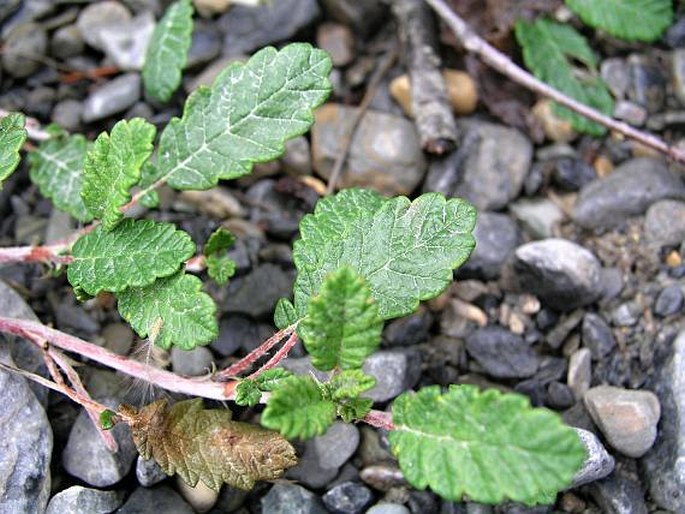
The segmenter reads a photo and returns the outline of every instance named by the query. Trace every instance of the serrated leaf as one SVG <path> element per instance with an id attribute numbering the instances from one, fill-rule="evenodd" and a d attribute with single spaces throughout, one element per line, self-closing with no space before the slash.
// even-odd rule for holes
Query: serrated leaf
<path id="1" fill-rule="evenodd" d="M 100 414 L 99 419 L 100 427 L 104 430 L 108 430 L 112 429 L 115 425 L 115 420 L 116 414 L 112 411 L 108 409 L 104 409 Z"/>
<path id="2" fill-rule="evenodd" d="M 72 286 L 78 287 L 93 296 L 102 291 L 120 292 L 129 287 L 138 287 L 151 284 L 158 278 L 172 275 L 180 269 L 182 263 L 194 254 L 195 246 L 189 235 L 169 223 L 158 223 L 151 220 L 136 221 L 132 219 L 126 219 L 109 232 L 101 226 L 79 239 L 72 248 L 72 263 L 68 265 L 67 276 Z"/>
<path id="3" fill-rule="evenodd" d="M 30 176 L 31 180 L 38 186 L 42 195 L 50 199 L 57 208 L 68 213 L 76 219 L 85 222 L 92 220 L 92 216 L 88 211 L 81 197 L 83 178 L 84 159 L 89 146 L 85 138 L 80 134 L 67 137 L 61 137 L 44 141 L 36 150 L 29 152 Z"/>
<path id="4" fill-rule="evenodd" d="M 140 117 L 129 120 L 122 120 L 115 124 L 110 135 L 105 132 L 100 134 L 85 157 L 83 185 L 81 195 L 88 211 L 96 218 L 101 219 L 105 230 L 111 230 L 124 217 L 119 209 L 131 199 L 130 189 L 140 181 L 142 167 L 151 155 L 153 148 L 153 142 L 156 132 L 156 127 Z"/>
<path id="5" fill-rule="evenodd" d="M 316 381 L 308 376 L 293 376 L 284 380 L 280 387 L 273 392 L 261 417 L 261 423 L 268 428 L 277 430 L 287 438 L 298 438 L 305 439 L 324 434 L 335 418 L 336 410 L 335 405 L 330 401 L 323 398 L 320 388 Z"/>
<path id="6" fill-rule="evenodd" d="M 234 235 L 227 229 L 223 227 L 220 227 L 211 234 L 203 248 L 203 255 L 208 256 L 212 254 L 226 250 L 233 246 L 236 239 Z"/>
<path id="7" fill-rule="evenodd" d="M 454 269 L 460 266 L 468 257 L 475 244 L 472 234 L 476 215 L 474 207 L 459 198 L 447 200 L 439 193 L 425 193 L 412 202 L 404 196 L 388 199 L 366 190 L 350 189 L 318 201 L 314 214 L 305 215 L 300 224 L 301 239 L 295 242 L 293 256 L 298 273 L 294 287 L 295 309 L 300 318 L 304 316 L 311 297 L 317 294 L 326 275 L 343 265 L 349 265 L 367 281 L 378 306 L 381 318 L 389 319 L 409 314 L 415 311 L 420 301 L 435 297 L 451 283 Z"/>
<path id="8" fill-rule="evenodd" d="M 392 451 L 397 458 L 405 478 L 417 489 L 430 488 L 444 498 L 457 501 L 467 494 L 472 501 L 484 503 L 499 503 L 507 499 L 532 504 L 569 485 L 574 475 L 585 460 L 585 449 L 575 432 L 563 424 L 558 415 L 545 409 L 533 409 L 526 397 L 515 394 L 503 394 L 494 390 L 481 392 L 474 386 L 452 386 L 442 395 L 438 386 L 430 386 L 413 393 L 405 393 L 396 399 L 393 405 L 393 422 L 396 428 L 389 435 Z"/>
<path id="9" fill-rule="evenodd" d="M 517 21 L 515 28 L 516 37 L 523 50 L 524 62 L 536 77 L 578 101 L 611 117 L 613 110 L 613 100 L 608 90 L 596 71 L 596 59 L 585 38 L 569 25 L 564 25 L 543 19 L 538 19 L 533 22 Z M 603 135 L 606 130 L 603 126 L 554 103 L 554 110 L 557 114 L 570 121 L 576 130 L 597 136 Z M 585 79 L 577 78 L 572 65 L 572 59 L 577 59 L 588 68 Z"/>
<path id="10" fill-rule="evenodd" d="M 254 406 L 258 404 L 261 398 L 261 392 L 255 381 L 248 379 L 243 379 L 236 387 L 235 403 L 241 406 Z"/>
<path id="11" fill-rule="evenodd" d="M 297 322 L 298 318 L 295 308 L 289 300 L 285 298 L 280 298 L 276 305 L 274 315 L 274 324 L 280 331 Z"/>
<path id="12" fill-rule="evenodd" d="M 0 119 L 0 189 L 2 186 L 2 182 L 10 176 L 15 170 L 19 164 L 20 160 L 20 151 L 27 137 L 27 132 L 25 128 L 25 117 L 19 113 L 11 113 Z"/>
<path id="13" fill-rule="evenodd" d="M 376 380 L 374 377 L 367 375 L 360 369 L 353 369 L 343 371 L 332 377 L 330 381 L 325 384 L 331 395 L 331 397 L 334 401 L 354 398 L 358 397 L 360 394 L 373 388 L 376 384 Z"/>
<path id="14" fill-rule="evenodd" d="M 159 195 L 156 190 L 152 189 L 147 190 L 154 183 L 158 174 L 156 166 L 150 159 L 144 163 L 141 172 L 141 179 L 139 183 L 140 190 L 148 191 L 139 198 L 139 203 L 145 207 L 150 208 L 156 208 L 159 204 Z"/>
<path id="15" fill-rule="evenodd" d="M 193 7 L 190 0 L 178 0 L 169 7 L 154 29 L 146 54 L 142 75 L 144 87 L 147 94 L 163 102 L 167 102 L 181 83 L 183 69 L 187 61 L 187 55 L 191 45 L 193 25 L 192 19 L 193 13 Z"/>
<path id="16" fill-rule="evenodd" d="M 364 418 L 371 410 L 373 404 L 373 400 L 368 398 L 350 398 L 337 403 L 337 413 L 343 421 L 350 423 Z"/>
<path id="17" fill-rule="evenodd" d="M 235 274 L 236 268 L 236 262 L 226 256 L 221 256 L 214 254 L 206 258 L 208 276 L 219 285 L 225 285 L 231 277 Z"/>
<path id="18" fill-rule="evenodd" d="M 587 24 L 593 27 L 601 29 L 614 36 L 624 39 L 651 42 L 659 38 L 663 32 L 672 23 L 673 15 L 672 0 L 566 0 L 566 5 L 573 11 Z"/>
<path id="19" fill-rule="evenodd" d="M 164 399 L 145 406 L 138 411 L 131 407 L 122 405 L 119 410 L 128 417 L 133 440 L 141 456 L 154 459 L 167 475 L 178 474 L 188 484 L 194 487 L 199 480 L 217 493 L 224 483 L 243 490 L 250 490 L 258 480 L 273 480 L 280 477 L 286 469 L 295 465 L 297 461 L 294 449 L 280 434 L 257 426 L 232 420 L 230 411 L 226 409 L 203 409 L 202 399 L 193 399 L 176 403 L 170 409 Z"/>
<path id="20" fill-rule="evenodd" d="M 218 325 L 216 319 L 216 305 L 210 296 L 202 291 L 202 281 L 198 278 L 181 271 L 172 276 L 158 279 L 152 284 L 142 287 L 132 287 L 118 294 L 118 309 L 123 318 L 127 320 L 140 337 L 154 336 L 154 344 L 168 350 L 172 345 L 185 350 L 190 350 L 199 345 L 207 344 L 218 336 Z"/>
<path id="21" fill-rule="evenodd" d="M 291 372 L 283 368 L 273 368 L 263 372 L 254 379 L 255 383 L 261 391 L 269 392 L 274 390 L 282 385 L 284 380 L 294 375 Z"/>
<path id="22" fill-rule="evenodd" d="M 344 369 L 361 368 L 364 360 L 379 347 L 383 323 L 378 313 L 378 307 L 365 280 L 361 277 L 349 266 L 343 266 L 325 277 L 318 295 L 311 299 L 307 311 L 307 315 L 299 325 L 298 332 L 312 360 L 312 364 L 319 369 L 327 371 L 337 367 Z"/>
<path id="23" fill-rule="evenodd" d="M 285 141 L 307 132 L 313 121 L 312 110 L 322 103 L 330 92 L 329 73 L 332 65 L 326 53 L 304 43 L 293 43 L 278 51 L 270 47 L 260 50 L 245 64 L 236 62 L 228 66 L 216 79 L 211 88 L 200 87 L 191 94 L 186 103 L 182 119 L 174 118 L 167 126 L 161 135 L 157 177 L 176 189 L 207 189 L 216 185 L 219 179 L 233 179 L 250 173 L 254 163 L 269 161 L 283 154 Z"/>

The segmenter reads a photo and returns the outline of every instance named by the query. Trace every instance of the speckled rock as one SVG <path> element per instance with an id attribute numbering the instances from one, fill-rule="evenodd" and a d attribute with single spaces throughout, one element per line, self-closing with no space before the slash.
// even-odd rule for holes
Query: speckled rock
<path id="1" fill-rule="evenodd" d="M 115 511 L 122 504 L 123 494 L 117 491 L 106 491 L 87 488 L 80 486 L 73 486 L 58 493 L 51 498 L 45 514 L 108 514 Z"/>
<path id="2" fill-rule="evenodd" d="M 153 488 L 138 487 L 129 497 L 125 503 L 117 512 L 117 514 L 145 514 L 149 513 L 170 514 L 195 514 L 193 508 L 183 500 L 181 496 L 171 488 L 165 485 L 161 485 Z"/>
<path id="3" fill-rule="evenodd" d="M 408 194 L 421 182 L 426 169 L 426 163 L 413 123 L 402 117 L 375 111 L 367 111 L 355 132 L 350 150 L 338 182 L 338 188 L 357 187 L 369 187 L 389 195 Z M 312 130 L 312 149 L 314 170 L 321 176 L 328 179 L 335 161 L 341 150 L 347 133 L 356 115 L 357 109 L 336 104 L 326 104 L 315 112 L 315 123 Z"/>
<path id="4" fill-rule="evenodd" d="M 139 100 L 141 93 L 141 79 L 139 73 L 127 73 L 107 82 L 107 83 L 91 93 L 85 102 L 82 117 L 84 122 L 88 123 L 105 118 L 109 116 L 123 111 L 132 106 Z"/>
<path id="5" fill-rule="evenodd" d="M 572 485 L 568 488 L 576 488 L 603 478 L 607 476 L 614 470 L 615 464 L 614 458 L 610 455 L 596 436 L 592 432 L 579 428 L 574 428 L 579 437 L 586 449 L 587 455 L 586 459 L 581 469 L 574 475 Z"/>
<path id="6" fill-rule="evenodd" d="M 603 229 L 621 226 L 628 217 L 644 213 L 655 202 L 665 199 L 685 199 L 685 183 L 669 171 L 662 161 L 647 157 L 632 159 L 618 167 L 607 177 L 594 181 L 581 189 L 572 216 L 575 222 L 585 228 L 594 229 Z"/>
<path id="7" fill-rule="evenodd" d="M 663 245 L 676 245 L 685 240 L 685 202 L 673 200 L 662 200 L 651 205 L 647 211 L 645 221 L 645 232 L 648 240 Z"/>
<path id="8" fill-rule="evenodd" d="M 261 500 L 262 512 L 272 514 L 327 514 L 317 495 L 298 485 L 289 483 L 276 483 L 266 495 Z"/>

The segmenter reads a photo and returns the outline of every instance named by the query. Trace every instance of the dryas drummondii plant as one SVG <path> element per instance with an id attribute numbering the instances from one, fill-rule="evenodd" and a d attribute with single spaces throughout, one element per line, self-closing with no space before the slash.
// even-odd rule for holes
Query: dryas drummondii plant
<path id="1" fill-rule="evenodd" d="M 391 447 L 408 482 L 420 489 L 428 487 L 446 499 L 496 503 L 509 499 L 529 504 L 553 501 L 556 492 L 568 486 L 586 456 L 578 436 L 551 411 L 531 407 L 526 397 L 467 386 L 430 386 L 397 397 L 390 413 L 372 410 L 372 401 L 363 394 L 375 385 L 375 379 L 362 371 L 364 360 L 378 348 L 384 321 L 414 313 L 420 302 L 437 296 L 452 282 L 453 270 L 465 262 L 474 246 L 475 209 L 467 202 L 427 192 L 412 201 L 405 197 L 387 198 L 369 190 L 349 189 L 319 200 L 314 212 L 303 217 L 292 255 L 297 271 L 292 300 L 281 299 L 274 316 L 279 331 L 246 357 L 209 377 L 191 379 L 156 370 L 35 322 L 0 317 L 0 331 L 20 335 L 42 347 L 53 381 L 29 375 L 79 402 L 107 428 L 120 421 L 129 424 L 138 450 L 145 458 L 154 458 L 168 474 L 177 473 L 192 486 L 200 480 L 217 491 L 224 483 L 249 490 L 257 480 L 275 479 L 298 461 L 288 439 L 322 435 L 336 418 L 388 428 Z M 209 276 L 223 284 L 235 271 L 225 252 L 234 238 L 221 228 L 209 238 L 198 258 L 192 237 L 172 224 L 124 216 L 132 204 L 155 205 L 155 189 L 162 184 L 181 190 L 207 190 L 223 180 L 249 175 L 254 163 L 271 160 L 283 154 L 285 140 L 305 133 L 313 122 L 312 111 L 329 96 L 329 56 L 307 44 L 290 44 L 282 49 L 264 48 L 246 62 L 229 65 L 210 87 L 201 87 L 189 96 L 181 118 L 174 118 L 161 132 L 154 154 L 156 128 L 143 119 L 121 121 L 90 144 L 81 136 L 58 133 L 29 152 L 30 177 L 53 203 L 79 220 L 92 223 L 65 244 L 0 252 L 0 261 L 47 261 L 66 266 L 68 279 L 81 300 L 106 292 L 117 296 L 119 312 L 138 334 L 163 348 L 189 349 L 210 343 L 218 334 L 215 304 L 191 269 L 207 268 Z M 196 397 L 170 406 L 163 400 L 138 409 L 124 405 L 113 412 L 89 398 L 60 349 L 72 352 L 172 390 Z M 26 138 L 23 116 L 15 114 L 0 120 L 0 180 L 5 178 L 18 166 L 20 149 Z M 277 365 L 301 339 L 316 368 L 330 373 L 325 381 L 291 374 Z M 231 420 L 230 409 L 204 409 L 201 397 L 253 406 L 265 402 L 261 427 Z M 167 13 L 155 40 L 191 22 L 190 0 L 180 0 Z M 179 85 L 176 73 L 158 90 L 165 99 Z M 170 68 L 144 73 L 150 92 L 159 86 L 154 77 Z"/>

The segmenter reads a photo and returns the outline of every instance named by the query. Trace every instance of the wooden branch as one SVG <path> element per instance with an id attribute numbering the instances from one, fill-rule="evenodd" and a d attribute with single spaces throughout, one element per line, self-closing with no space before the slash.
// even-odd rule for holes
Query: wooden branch
<path id="1" fill-rule="evenodd" d="M 398 22 L 400 39 L 403 49 L 403 59 L 409 75 L 411 87 L 411 103 L 414 121 L 418 132 L 422 148 L 430 154 L 441 155 L 450 152 L 455 148 L 458 137 L 458 131 L 448 96 L 447 88 L 442 73 L 436 35 L 437 29 L 433 14 L 423 0 L 393 0 L 392 5 L 393 12 Z"/>
<path id="2" fill-rule="evenodd" d="M 472 30 L 461 17 L 456 14 L 443 0 L 425 0 L 448 25 L 465 50 L 476 55 L 494 69 L 516 82 L 536 93 L 551 99 L 585 117 L 663 154 L 677 162 L 685 165 L 685 150 L 672 145 L 657 137 L 639 130 L 623 122 L 618 121 L 595 110 L 573 99 L 536 78 L 531 74 L 518 66 L 504 54 L 488 43 Z"/>

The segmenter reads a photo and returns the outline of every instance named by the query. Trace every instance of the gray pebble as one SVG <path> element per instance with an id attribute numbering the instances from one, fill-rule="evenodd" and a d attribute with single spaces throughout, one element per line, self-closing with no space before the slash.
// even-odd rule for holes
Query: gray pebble
<path id="1" fill-rule="evenodd" d="M 129 497 L 125 503 L 117 512 L 117 514 L 146 514 L 150 513 L 179 514 L 195 514 L 193 508 L 183 500 L 183 499 L 176 491 L 165 485 L 152 488 L 138 487 Z"/>
<path id="2" fill-rule="evenodd" d="M 685 199 L 685 186 L 681 180 L 669 171 L 667 167 L 659 160 L 648 158 L 635 158 L 619 166 L 607 177 L 594 181 L 582 188 L 577 199 L 572 215 L 575 222 L 587 229 L 603 229 L 612 228 L 622 225 L 628 217 L 644 213 L 655 202 L 665 199 Z"/>
<path id="3" fill-rule="evenodd" d="M 106 491 L 87 488 L 80 486 L 73 486 L 58 493 L 51 498 L 45 514 L 108 514 L 116 510 L 122 504 L 122 493 L 115 491 Z"/>
<path id="4" fill-rule="evenodd" d="M 589 349 L 585 348 L 581 348 L 573 353 L 569 359 L 569 363 L 567 379 L 567 383 L 573 393 L 576 400 L 581 400 L 590 387 L 592 378 L 591 357 L 591 353 Z"/>
<path id="5" fill-rule="evenodd" d="M 131 15 L 127 8 L 119 2 L 112 0 L 107 0 L 100 2 L 92 3 L 84 8 L 80 13 L 77 21 L 77 25 L 81 33 L 84 40 L 91 46 L 99 50 L 103 50 L 103 37 L 102 32 L 103 28 L 125 25 L 130 21 Z"/>
<path id="6" fill-rule="evenodd" d="M 685 203 L 673 200 L 662 200 L 651 205 L 647 211 L 645 221 L 645 230 L 646 236 L 649 241 L 655 242 L 663 246 L 668 245 L 676 245 L 685 240 Z"/>
<path id="7" fill-rule="evenodd" d="M 171 359 L 173 370 L 176 374 L 188 376 L 198 376 L 208 374 L 212 369 L 213 357 L 211 351 L 205 347 L 200 346 L 188 351 L 179 348 L 175 346 L 171 351 Z"/>
<path id="8" fill-rule="evenodd" d="M 515 252 L 514 268 L 519 283 L 524 290 L 538 296 L 542 303 L 559 310 L 565 311 L 594 302 L 601 295 L 601 265 L 596 257 L 588 250 L 570 241 L 553 238 L 521 245 Z"/>
<path id="9" fill-rule="evenodd" d="M 357 482 L 349 481 L 336 485 L 325 493 L 322 498 L 325 506 L 332 514 L 361 514 L 373 499 L 373 494 L 369 488 Z"/>
<path id="10" fill-rule="evenodd" d="M 582 332 L 582 337 L 583 345 L 590 350 L 594 359 L 597 360 L 601 359 L 608 355 L 615 347 L 616 343 L 610 327 L 602 317 L 595 313 L 589 312 L 583 317 Z"/>
<path id="11" fill-rule="evenodd" d="M 526 232 L 536 239 L 543 239 L 553 237 L 556 226 L 564 219 L 564 215 L 559 206 L 549 199 L 543 198 L 538 198 L 534 199 L 521 199 L 509 205 L 509 209 L 513 215 L 519 222 Z"/>
<path id="12" fill-rule="evenodd" d="M 229 293 L 223 306 L 225 312 L 247 314 L 255 318 L 270 316 L 278 300 L 282 297 L 288 297 L 292 292 L 293 274 L 285 271 L 279 266 L 270 263 L 266 263 L 258 266 L 241 281 L 233 280 L 229 285 Z"/>
<path id="13" fill-rule="evenodd" d="M 617 306 L 611 313 L 613 324 L 616 326 L 622 326 L 626 327 L 635 325 L 637 323 L 642 312 L 642 307 L 636 302 L 631 301 L 623 303 Z"/>
<path id="14" fill-rule="evenodd" d="M 58 102 L 54 107 L 52 113 L 52 121 L 69 132 L 78 132 L 81 128 L 81 120 L 83 112 L 83 104 L 77 100 L 68 99 Z"/>
<path id="15" fill-rule="evenodd" d="M 603 478 L 607 476 L 614 470 L 615 464 L 614 458 L 610 455 L 594 433 L 580 428 L 574 428 L 580 439 L 585 447 L 587 454 L 586 459 L 581 469 L 574 475 L 572 483 L 569 489 L 579 487 Z"/>
<path id="16" fill-rule="evenodd" d="M 313 445 L 322 468 L 340 468 L 355 452 L 359 444 L 360 438 L 359 431 L 355 425 L 338 421 L 332 424 L 324 435 L 313 438 Z"/>
<path id="17" fill-rule="evenodd" d="M 663 289 L 658 296 L 654 308 L 655 314 L 664 317 L 676 314 L 682 310 L 684 302 L 683 290 L 679 284 L 671 284 Z"/>
<path id="18" fill-rule="evenodd" d="M 221 35 L 214 24 L 205 22 L 202 20 L 195 20 L 192 36 L 191 46 L 188 52 L 186 69 L 190 69 L 207 64 L 219 56 L 222 46 Z"/>
<path id="19" fill-rule="evenodd" d="M 58 28 L 52 36 L 51 43 L 51 52 L 54 57 L 61 59 L 66 59 L 79 55 L 83 52 L 85 45 L 81 32 L 75 24 L 71 24 Z"/>
<path id="20" fill-rule="evenodd" d="M 18 26 L 13 29 L 4 43 L 1 57 L 3 68 L 11 75 L 17 78 L 24 78 L 29 76 L 36 72 L 42 65 L 42 61 L 46 53 L 48 42 L 47 35 L 45 31 L 39 24 L 27 23 Z"/>
<path id="21" fill-rule="evenodd" d="M 298 485 L 290 483 L 276 483 L 270 490 L 261 500 L 262 514 L 326 514 L 326 511 L 319 499 L 315 494 Z"/>
<path id="22" fill-rule="evenodd" d="M 459 270 L 459 277 L 471 277 L 486 280 L 491 280 L 499 277 L 503 265 L 509 256 L 520 243 L 522 239 L 520 232 L 516 223 L 508 216 L 501 214 L 485 212 L 479 212 L 477 217 L 476 226 L 473 234 L 476 241 L 476 246 L 470 257 Z"/>
<path id="23" fill-rule="evenodd" d="M 604 479 L 592 483 L 588 489 L 592 497 L 598 505 L 602 512 L 608 514 L 648 514 L 649 510 L 645 501 L 645 496 L 642 484 L 640 482 L 639 478 L 633 476 L 627 472 L 623 472 L 622 468 L 618 468 L 615 473 Z"/>
<path id="24" fill-rule="evenodd" d="M 378 503 L 365 512 L 368 514 L 411 514 L 410 510 L 406 507 L 404 505 L 392 503 Z"/>
<path id="25" fill-rule="evenodd" d="M 129 21 L 111 25 L 103 25 L 100 29 L 100 43 L 103 51 L 120 69 L 128 71 L 138 71 L 142 69 L 144 63 L 148 45 L 155 27 L 154 15 L 147 10 Z"/>
<path id="26" fill-rule="evenodd" d="M 83 121 L 88 123 L 105 118 L 109 116 L 123 111 L 135 104 L 140 99 L 141 91 L 141 79 L 139 73 L 127 73 L 116 78 L 110 81 L 89 95 L 85 102 L 82 117 Z"/>
<path id="27" fill-rule="evenodd" d="M 144 487 L 150 487 L 155 485 L 169 477 L 164 472 L 156 461 L 152 459 L 148 460 L 139 455 L 137 458 L 136 467 L 136 477 L 140 485 Z"/>
<path id="28" fill-rule="evenodd" d="M 539 365 L 539 358 L 532 348 L 519 336 L 501 327 L 486 327 L 478 330 L 468 337 L 466 341 L 466 349 L 470 356 L 476 360 L 485 370 L 488 375 L 497 378 L 524 378 L 532 376 L 537 370 Z"/>
<path id="29" fill-rule="evenodd" d="M 411 352 L 387 351 L 378 351 L 367 358 L 363 365 L 363 372 L 372 376 L 377 380 L 375 387 L 361 395 L 367 398 L 370 398 L 376 402 L 383 402 L 394 398 L 403 392 L 411 388 L 418 382 L 421 372 L 421 361 L 418 354 Z"/>

